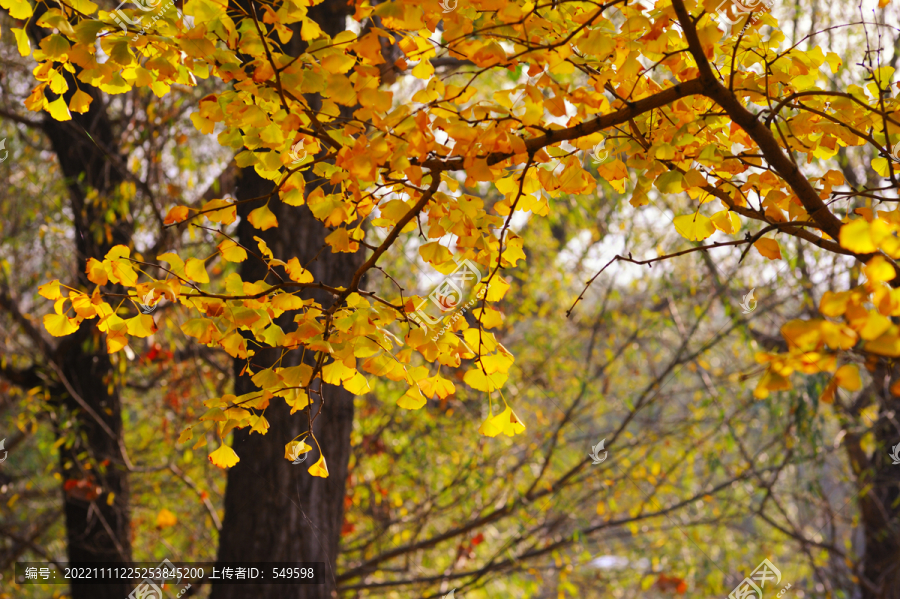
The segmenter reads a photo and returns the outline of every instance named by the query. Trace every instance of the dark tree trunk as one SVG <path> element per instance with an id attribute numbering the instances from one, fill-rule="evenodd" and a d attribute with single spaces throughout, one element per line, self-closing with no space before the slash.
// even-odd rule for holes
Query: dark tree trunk
<path id="1" fill-rule="evenodd" d="M 88 320 L 73 335 L 63 338 L 55 349 L 44 348 L 52 380 L 50 388 L 54 402 L 58 407 L 57 434 L 64 419 L 74 415 L 74 444 L 60 446 L 60 465 L 62 476 L 68 559 L 71 563 L 124 561 L 131 560 L 128 480 L 123 455 L 121 405 L 117 390 L 110 379 L 112 368 L 103 337 L 96 329 L 96 321 Z M 124 165 L 102 95 L 95 89 L 80 85 L 94 99 L 85 114 L 73 113 L 71 120 L 60 123 L 44 113 L 42 126 L 56 154 L 66 183 L 72 216 L 75 248 L 73 281 L 85 290 L 93 287 L 84 273 L 89 258 L 102 259 L 111 247 L 118 244 L 131 245 L 131 226 L 117 211 L 115 194 L 125 175 L 119 170 Z M 128 594 L 130 585 L 88 585 L 72 584 L 72 599 L 120 599 Z M 51 32 L 35 25 L 48 7 L 39 3 L 26 31 L 36 45 Z M 67 104 L 78 87 L 72 74 L 65 74 L 69 90 L 63 95 Z M 107 502 L 110 492 L 114 494 L 111 505 Z M 56 97 L 48 90 L 48 100 Z"/>
<path id="2" fill-rule="evenodd" d="M 66 390 L 61 394 L 66 413 L 76 413 L 78 439 L 73 447 L 60 447 L 60 467 L 65 483 L 71 487 L 63 492 L 69 562 L 125 562 L 131 559 L 128 479 L 119 445 L 122 433 L 121 405 L 115 388 L 107 385 L 112 369 L 102 336 L 96 331 L 93 321 L 87 321 L 77 333 L 65 339 L 58 349 L 56 361 L 72 390 L 91 408 L 91 414 Z M 129 584 L 110 585 L 72 584 L 72 599 L 124 599 L 134 586 Z M 84 460 L 76 456 L 85 452 L 88 456 L 89 470 L 84 469 Z M 110 493 L 115 497 L 112 505 L 106 503 Z"/>
<path id="3" fill-rule="evenodd" d="M 266 435 L 249 434 L 248 429 L 235 431 L 233 445 L 241 461 L 228 471 L 225 510 L 218 559 L 224 561 L 284 562 L 289 561 L 326 562 L 324 584 L 284 586 L 268 585 L 242 586 L 217 585 L 213 587 L 211 599 L 312 599 L 336 597 L 334 569 L 340 538 L 353 416 L 353 396 L 342 388 L 326 385 L 322 388 L 325 404 L 314 424 L 314 432 L 325 456 L 330 476 L 326 479 L 311 476 L 306 470 L 319 458 L 315 448 L 303 464 L 294 465 L 284 457 L 284 445 L 308 428 L 306 411 L 291 414 L 282 398 L 273 398 L 265 413 L 270 426 Z M 253 236 L 263 238 L 276 256 L 285 259 L 296 256 L 304 265 L 320 254 L 308 268 L 318 280 L 330 285 L 346 283 L 362 262 L 360 254 L 332 254 L 328 248 L 321 252 L 326 231 L 306 207 L 294 208 L 274 199 L 269 203 L 279 222 L 279 227 L 261 233 L 248 224 L 245 217 L 255 205 L 242 205 L 238 234 L 242 243 L 255 247 Z M 245 169 L 237 189 L 237 199 L 263 196 L 272 190 L 272 183 L 262 179 L 251 169 Z M 256 281 L 265 278 L 266 266 L 251 257 L 241 264 L 241 276 L 244 281 Z M 237 358 L 235 362 L 235 394 L 240 395 L 257 389 L 247 376 L 239 376 L 246 362 Z M 252 361 L 256 370 L 274 364 L 281 350 L 258 350 Z M 327 308 L 333 299 L 327 293 L 316 291 L 303 296 L 314 297 Z M 289 330 L 293 314 L 283 314 L 278 323 L 285 331 Z M 292 361 L 282 364 L 288 366 L 299 364 L 298 352 L 292 352 Z M 313 395 L 313 414 L 319 410 L 319 400 Z"/>
<path id="4" fill-rule="evenodd" d="M 863 580 L 861 585 L 863 599 L 900 599 L 900 466 L 894 465 L 888 453 L 894 445 L 900 443 L 900 432 L 896 425 L 896 415 L 900 413 L 900 399 L 888 392 L 887 384 L 880 387 L 874 396 L 879 405 L 879 418 L 874 427 L 875 444 L 878 448 L 869 460 L 861 448 L 858 435 L 852 435 L 847 445 L 857 477 L 857 486 L 860 491 L 859 506 L 865 541 L 865 549 L 862 562 Z M 896 382 L 898 371 L 895 367 L 894 372 Z"/>
<path id="5" fill-rule="evenodd" d="M 306 410 L 291 414 L 282 398 L 273 398 L 265 413 L 270 426 L 266 435 L 250 434 L 247 429 L 234 431 L 233 446 L 241 461 L 228 472 L 223 526 L 220 534 L 219 561 L 285 562 L 290 561 L 325 562 L 324 584 L 283 586 L 277 585 L 213 585 L 211 599 L 316 599 L 337 597 L 334 569 L 340 540 L 346 481 L 351 450 L 350 437 L 353 421 L 353 396 L 341 387 L 322 385 L 323 407 L 312 428 L 324 454 L 330 476 L 325 479 L 311 476 L 307 470 L 319 457 L 315 448 L 301 465 L 294 465 L 284 457 L 286 444 L 309 427 Z M 237 232 L 241 243 L 255 249 L 254 235 L 264 240 L 278 259 L 297 257 L 318 281 L 331 285 L 346 285 L 364 260 L 361 254 L 333 254 L 323 241 L 328 232 L 306 207 L 290 207 L 275 197 L 268 203 L 280 225 L 261 233 L 247 222 L 247 215 L 263 202 L 238 206 L 241 222 Z M 309 15 L 332 37 L 343 30 L 350 6 L 338 0 L 326 0 L 310 9 Z M 238 200 L 265 196 L 274 190 L 272 182 L 260 178 L 253 168 L 242 169 L 235 194 Z M 267 266 L 251 256 L 240 265 L 243 281 L 263 280 Z M 246 361 L 235 359 L 235 395 L 257 389 L 247 376 L 240 376 Z M 256 371 L 275 363 L 281 351 L 258 349 L 252 360 Z M 297 27 L 285 53 L 299 57 L 305 47 Z M 328 308 L 334 299 L 324 291 L 316 290 L 301 295 L 305 298 L 312 297 Z M 287 332 L 292 326 L 293 314 L 285 313 L 277 322 Z M 283 363 L 285 367 L 299 364 L 299 352 L 292 352 Z M 311 393 L 312 413 L 318 412 L 321 400 Z M 318 97 L 306 97 L 313 109 L 319 105 Z M 307 181 L 308 192 L 321 183 Z"/>
<path id="6" fill-rule="evenodd" d="M 131 561 L 128 472 L 123 457 L 121 402 L 112 378 L 113 370 L 103 336 L 96 328 L 96 320 L 87 320 L 74 335 L 62 338 L 53 355 L 54 394 L 62 416 L 74 415 L 76 441 L 71 447 L 60 446 L 60 466 L 63 478 L 63 497 L 66 522 L 68 560 L 73 563 Z M 66 179 L 74 222 L 75 246 L 75 279 L 84 290 L 93 287 L 85 275 L 86 261 L 92 257 L 101 261 L 112 246 L 119 244 L 130 246 L 130 225 L 119 217 L 110 222 L 106 217 L 112 208 L 117 188 L 124 178 L 109 157 L 118 155 L 117 144 L 100 95 L 87 87 L 94 97 L 90 111 L 82 115 L 73 114 L 70 122 L 58 122 L 45 115 L 44 128 L 58 157 L 62 172 Z M 72 599 L 123 599 L 134 585 L 90 585 L 72 584 Z M 70 78 L 70 95 L 76 89 Z M 114 497 L 111 506 L 107 501 L 111 492 Z M 100 193 L 91 197 L 90 189 Z"/>

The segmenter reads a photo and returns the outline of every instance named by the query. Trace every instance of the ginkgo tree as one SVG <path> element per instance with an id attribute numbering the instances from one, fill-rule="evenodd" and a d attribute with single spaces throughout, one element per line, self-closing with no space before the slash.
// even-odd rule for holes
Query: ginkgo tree
<path id="1" fill-rule="evenodd" d="M 838 171 L 803 176 L 793 155 L 801 151 L 824 160 L 844 145 L 890 146 L 892 99 L 875 103 L 890 86 L 891 67 L 879 67 L 869 85 L 838 93 L 818 90 L 821 66 L 836 70 L 841 61 L 834 53 L 779 51 L 780 33 L 763 38 L 755 27 L 721 45 L 722 28 L 705 6 L 661 5 L 647 15 L 637 6 L 588 7 L 570 3 L 544 14 L 534 5 L 480 3 L 443 16 L 406 3 L 358 6 L 357 18 L 378 17 L 382 26 L 359 36 L 348 30 L 329 40 L 307 16 L 304 4 L 262 5 L 264 15 L 202 0 L 185 4 L 195 28 L 162 18 L 155 33 L 131 42 L 92 1 L 47 9 L 40 21 L 59 30 L 35 49 L 37 86 L 26 104 L 62 120 L 85 108 L 90 96 L 76 92 L 66 105 L 60 69 L 79 69 L 77 79 L 109 93 L 145 85 L 162 94 L 168 86 L 211 75 L 233 83 L 233 89 L 203 98 L 191 119 L 206 134 L 223 125 L 218 141 L 239 151 L 237 163 L 276 183 L 277 194 L 250 213 L 249 222 L 260 231 L 279 226 L 267 203 L 305 204 L 331 232 L 326 240 L 332 252 L 353 252 L 365 238 L 365 226 L 387 233 L 352 279 L 339 288 L 329 288 L 334 303 L 305 302 L 293 295 L 299 289 L 322 288 L 294 258 L 274 256 L 264 243 L 246 248 L 223 235 L 216 256 L 183 260 L 171 252 L 155 257 L 169 274 L 159 281 L 142 274 L 141 263 L 122 245 L 87 266 L 94 290 L 65 289 L 54 280 L 41 293 L 56 303 L 44 326 L 55 337 L 72 333 L 83 319 L 96 318 L 111 353 L 123 349 L 129 336 L 145 337 L 156 331 L 152 315 L 126 313 L 149 292 L 154 300 L 169 293 L 198 314 L 182 326 L 183 333 L 242 358 L 254 355 L 239 332 L 248 329 L 258 344 L 316 354 L 316 365 L 254 372 L 259 393 L 218 398 L 203 419 L 216 422 L 222 437 L 237 426 L 265 432 L 264 408 L 273 396 L 303 410 L 317 378 L 360 394 L 369 388 L 364 373 L 405 379 L 410 387 L 399 405 L 416 410 L 431 395 L 452 391 L 452 382 L 411 361 L 414 352 L 427 362 L 456 368 L 463 359 L 474 359 L 465 383 L 488 393 L 499 392 L 512 357 L 492 335 L 489 303 L 502 299 L 507 288 L 500 273 L 523 257 L 520 239 L 508 227 L 514 210 L 545 214 L 556 192 L 587 193 L 597 183 L 583 167 L 577 150 L 589 148 L 613 127 L 626 127 L 632 137 L 624 145 L 628 165 L 641 170 L 630 200 L 635 207 L 650 203 L 651 185 L 661 193 L 687 192 L 698 203 L 697 213 L 675 217 L 674 226 L 686 239 L 701 241 L 717 230 L 736 235 L 753 219 L 766 223 L 752 241 L 767 258 L 780 258 L 777 243 L 763 234 L 776 231 L 867 262 L 875 283 L 894 280 L 894 268 L 884 260 L 898 256 L 897 221 L 874 213 L 847 226 L 824 203 L 845 180 Z M 439 270 L 449 271 L 455 259 L 471 259 L 488 268 L 488 291 L 472 328 L 464 320 L 435 343 L 406 317 L 418 296 L 400 302 L 364 291 L 359 281 L 401 233 L 422 226 L 421 257 Z M 393 65 L 424 81 L 410 105 L 393 106 L 391 93 L 380 88 L 381 39 L 395 40 L 404 56 Z M 249 252 L 268 265 L 271 276 L 260 282 L 229 275 L 223 289 L 209 289 L 205 261 L 246 261 Z M 167 225 L 190 220 L 224 227 L 236 219 L 235 203 L 223 199 L 209 201 L 198 210 L 175 205 L 166 217 Z M 526 67 L 532 83 L 473 101 L 480 72 Z M 873 310 L 854 320 L 870 347 L 889 355 L 897 334 L 884 316 Z M 473 62 L 480 70 L 451 84 L 436 76 L 431 62 L 439 53 Z M 488 210 L 462 187 L 491 181 L 506 198 Z M 617 159 L 600 166 L 598 173 L 622 192 L 629 177 L 625 162 Z M 488 434 L 523 430 L 508 406 L 484 425 Z M 278 52 L 296 22 L 308 49 L 298 60 Z M 336 192 L 304 194 L 303 169 L 337 184 Z M 109 282 L 130 289 L 131 307 L 103 295 Z M 403 342 L 396 354 L 365 361 L 389 337 Z M 295 330 L 283 331 L 271 321 L 285 311 L 297 311 Z M 230 466 L 239 458 L 225 445 L 210 456 L 219 465 Z M 714 72 L 709 60 L 724 52 L 733 55 L 732 68 Z M 289 150 L 300 141 L 309 157 L 292 169 Z M 849 349 L 856 340 L 847 323 L 835 349 Z M 15 18 L 29 18 L 31 5 L 23 1 L 8 7 Z M 353 120 L 335 121 L 340 105 L 358 105 Z M 313 92 L 323 97 L 322 107 L 313 113 L 302 97 Z M 893 179 L 893 164 L 881 156 L 872 167 Z M 576 70 L 589 75 L 589 87 L 569 84 Z M 762 381 L 760 390 L 777 385 L 777 368 Z M 707 216 L 704 205 L 717 200 L 724 208 Z M 828 316 L 842 316 L 846 301 L 828 309 Z M 442 17 L 441 43 L 429 39 Z M 98 38 L 107 59 L 100 63 L 94 43 Z M 734 156 L 729 148 L 735 141 L 748 149 Z M 513 94 L 525 92 L 520 105 L 513 107 Z M 327 473 L 321 460 L 310 471 Z M 861 132 L 880 121 L 881 131 Z M 758 23 L 775 24 L 767 14 Z M 685 34 L 670 26 L 678 20 Z M 441 241 L 452 237 L 452 251 Z"/>
<path id="2" fill-rule="evenodd" d="M 669 194 L 687 193 L 693 209 L 675 217 L 672 225 L 687 242 L 701 243 L 718 231 L 734 239 L 689 250 L 741 245 L 774 261 L 783 259 L 778 239 L 787 236 L 858 263 L 867 282 L 821 299 L 822 318 L 789 323 L 783 329 L 790 349 L 759 356 L 768 366 L 756 389 L 758 397 L 790 387 L 790 373 L 834 372 L 834 389 L 859 390 L 862 382 L 852 356 L 863 355 L 870 370 L 887 376 L 884 406 L 895 405 L 892 358 L 900 356 L 900 330 L 890 317 L 900 315 L 896 261 L 900 254 L 898 213 L 873 204 L 896 200 L 897 168 L 890 152 L 900 133 L 893 67 L 874 63 L 866 79 L 836 91 L 827 80 L 842 67 L 842 58 L 815 45 L 786 47 L 777 20 L 765 12 L 748 13 L 732 30 L 718 19 L 719 0 L 587 3 L 478 0 L 447 13 L 435 2 L 355 2 L 353 20 L 364 25 L 329 37 L 311 17 L 305 1 L 237 3 L 188 0 L 183 9 L 195 22 L 189 29 L 175 12 L 167 13 L 135 40 L 92 1 L 47 3 L 36 24 L 54 31 L 32 50 L 24 29 L 13 29 L 21 54 L 35 57 L 37 85 L 25 105 L 61 121 L 88 108 L 92 97 L 70 87 L 62 72 L 75 73 L 76 86 L 92 86 L 110 95 L 148 86 L 156 95 L 211 77 L 231 86 L 202 98 L 191 118 L 196 128 L 236 152 L 236 164 L 273 183 L 276 192 L 253 201 L 247 221 L 261 232 L 280 225 L 271 205 L 306 206 L 327 231 L 325 252 L 366 254 L 354 275 L 335 287 L 319 281 L 293 256 L 277 256 L 263 241 L 233 240 L 225 228 L 236 221 L 239 202 L 219 197 L 199 206 L 174 205 L 164 220 L 170 226 L 208 226 L 220 237 L 216 253 L 200 260 L 167 253 L 145 259 L 121 244 L 87 265 L 90 290 L 52 280 L 41 291 L 55 305 L 43 324 L 53 336 L 72 334 L 85 319 L 95 319 L 111 353 L 124 349 L 129 337 L 147 337 L 158 324 L 134 306 L 144 298 L 173 297 L 194 315 L 181 327 L 184 334 L 246 361 L 258 391 L 214 398 L 201 420 L 212 423 L 224 443 L 209 456 L 218 466 L 233 466 L 240 458 L 223 440 L 236 427 L 265 434 L 268 403 L 283 400 L 295 411 L 307 408 L 323 382 L 364 394 L 372 375 L 406 383 L 399 406 L 415 410 L 455 389 L 440 369 L 465 368 L 464 383 L 486 394 L 494 407 L 480 431 L 490 436 L 525 432 L 502 392 L 513 357 L 490 329 L 499 321 L 493 303 L 510 300 L 502 271 L 518 267 L 527 250 L 511 226 L 515 213 L 548 214 L 559 194 L 591 194 L 598 182 L 585 166 L 585 153 L 603 142 L 613 158 L 598 165 L 596 173 L 640 209 Z M 444 275 L 468 259 L 488 273 L 479 283 L 486 290 L 471 322 L 460 318 L 437 340 L 410 316 L 423 298 L 402 293 L 380 296 L 362 285 L 390 247 L 417 233 L 420 257 Z M 859 184 L 828 162 L 850 148 L 874 153 L 871 166 L 889 185 Z M 205 268 L 208 262 L 239 263 L 257 259 L 267 266 L 265 279 L 246 281 L 233 272 L 214 288 Z M 259 346 L 308 357 L 300 366 L 255 369 L 251 359 Z M 417 82 L 409 102 L 399 102 L 382 83 L 399 75 Z M 34 14 L 28 0 L 2 0 L 13 19 L 29 20 Z M 473 190 L 490 184 L 504 197 L 488 207 Z M 285 447 L 287 457 L 318 443 L 310 433 Z M 435 70 L 446 59 L 472 66 L 445 76 Z M 298 34 L 306 45 L 299 57 L 284 52 L 284 45 Z M 495 76 L 517 73 L 512 89 L 491 89 Z M 330 302 L 299 298 L 301 290 L 327 292 Z M 297 326 L 286 331 L 272 322 L 287 311 Z M 326 456 L 321 455 L 309 473 L 327 477 Z M 164 265 L 165 278 L 148 276 L 148 264 Z M 398 55 L 391 65 L 385 60 L 385 46 Z M 310 177 L 330 185 L 307 189 Z M 296 165 L 298 143 L 306 156 Z"/>

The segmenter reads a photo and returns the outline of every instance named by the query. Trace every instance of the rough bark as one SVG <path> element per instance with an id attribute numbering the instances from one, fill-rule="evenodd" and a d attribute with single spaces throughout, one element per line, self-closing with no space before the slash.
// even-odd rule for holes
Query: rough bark
<path id="1" fill-rule="evenodd" d="M 873 400 L 879 404 L 879 417 L 873 428 L 876 450 L 870 458 L 862 448 L 860 434 L 848 433 L 845 442 L 845 447 L 856 477 L 856 483 L 859 493 L 860 522 L 864 533 L 865 545 L 862 551 L 861 569 L 862 578 L 861 583 L 862 599 L 900 599 L 900 467 L 896 466 L 888 454 L 890 448 L 900 442 L 900 434 L 896 422 L 896 415 L 900 413 L 900 398 L 895 397 L 888 389 L 890 382 L 885 373 L 888 368 L 877 368 L 874 374 L 876 382 L 885 380 L 884 384 L 876 384 Z M 893 368 L 894 381 L 900 379 L 900 370 Z"/>
<path id="2" fill-rule="evenodd" d="M 325 584 L 281 586 L 271 585 L 213 586 L 211 599 L 315 599 L 337 597 L 334 569 L 340 540 L 348 464 L 351 452 L 350 437 L 353 421 L 353 396 L 342 388 L 323 384 L 324 405 L 313 395 L 312 414 L 322 410 L 312 427 L 327 462 L 330 476 L 326 479 L 311 476 L 307 470 L 319 457 L 315 448 L 301 465 L 294 465 L 284 458 L 284 445 L 309 428 L 306 411 L 292 414 L 282 399 L 273 398 L 265 414 L 270 426 L 266 435 L 250 434 L 246 429 L 234 432 L 233 446 L 241 461 L 228 472 L 224 519 L 220 539 L 218 560 L 268 562 L 301 561 L 325 563 Z M 242 244 L 255 248 L 254 236 L 264 239 L 277 258 L 295 257 L 311 271 L 316 280 L 333 286 L 346 285 L 362 262 L 361 254 L 333 254 L 323 241 L 328 232 L 306 207 L 289 207 L 275 197 L 268 203 L 280 225 L 263 233 L 249 225 L 245 217 L 263 202 L 240 206 L 238 236 Z M 328 0 L 310 9 L 310 16 L 332 37 L 344 29 L 348 5 L 334 0 Z M 273 189 L 272 182 L 261 179 L 251 167 L 242 171 L 235 194 L 238 200 L 268 195 Z M 252 257 L 241 264 L 241 278 L 246 281 L 262 280 L 266 275 L 266 265 Z M 257 389 L 247 376 L 240 376 L 246 361 L 235 360 L 235 395 Z M 273 364 L 280 356 L 279 351 L 258 349 L 252 360 L 256 370 Z M 313 297 L 324 306 L 330 306 L 334 298 L 319 289 L 301 295 L 305 298 Z M 285 52 L 297 56 L 305 49 L 297 30 Z M 277 322 L 286 331 L 291 330 L 293 313 L 286 313 Z M 299 356 L 291 355 L 284 367 L 299 364 Z M 310 174 L 306 189 L 310 190 L 318 185 Z M 308 96 L 307 101 L 316 109 L 319 100 Z"/>
<path id="3" fill-rule="evenodd" d="M 127 471 L 123 463 L 119 446 L 122 434 L 121 403 L 114 387 L 108 387 L 107 382 L 112 370 L 103 339 L 93 326 L 87 324 L 58 347 L 57 362 L 63 375 L 76 394 L 90 407 L 93 414 L 87 412 L 68 390 L 59 389 L 65 413 L 75 413 L 78 441 L 70 448 L 61 447 L 59 458 L 64 481 L 86 480 L 100 489 L 98 494 L 86 494 L 87 488 L 79 487 L 63 492 L 68 561 L 73 563 L 96 562 L 126 562 L 131 560 L 129 499 Z M 125 583 L 116 585 L 72 584 L 72 599 L 123 599 L 131 590 L 133 585 Z M 91 470 L 85 470 L 77 455 L 86 451 Z M 114 493 L 114 502 L 109 506 L 106 501 L 109 493 Z"/>
<path id="4" fill-rule="evenodd" d="M 96 330 L 96 320 L 83 322 L 78 332 L 61 340 L 53 355 L 51 367 L 56 379 L 51 390 L 62 415 L 73 415 L 76 423 L 76 442 L 71 447 L 61 446 L 59 458 L 64 484 L 63 496 L 66 524 L 68 560 L 74 563 L 124 561 L 131 559 L 128 479 L 122 452 L 121 402 L 116 387 L 111 384 L 112 366 L 102 335 Z M 74 114 L 72 121 L 58 122 L 45 115 L 43 127 L 58 158 L 69 192 L 69 203 L 73 216 L 76 253 L 74 266 L 78 284 L 84 288 L 91 286 L 84 273 L 88 258 L 102 259 L 114 244 L 130 245 L 130 225 L 120 218 L 108 223 L 105 218 L 116 189 L 124 177 L 110 161 L 113 156 L 119 158 L 114 134 L 99 93 L 89 90 L 95 96 L 90 111 L 82 115 Z M 121 599 L 132 590 L 130 584 L 108 585 L 72 584 L 72 599 Z M 83 485 L 65 490 L 66 481 L 85 481 Z M 107 504 L 109 493 L 115 494 L 112 505 Z M 87 454 L 87 461 L 78 458 L 79 454 Z M 89 190 L 95 190 L 99 193 L 92 197 Z"/>
<path id="5" fill-rule="evenodd" d="M 270 425 L 267 435 L 250 434 L 247 429 L 234 431 L 233 446 L 241 461 L 228 472 L 224 519 L 220 539 L 219 560 L 264 562 L 293 561 L 326 562 L 326 580 L 324 585 L 277 586 L 273 585 L 241 586 L 218 585 L 213 587 L 211 599 L 233 599 L 248 597 L 259 599 L 310 599 L 336 596 L 333 569 L 338 552 L 353 419 L 353 396 L 341 388 L 325 385 L 322 391 L 325 403 L 313 429 L 327 461 L 330 476 L 326 479 L 311 476 L 306 469 L 319 458 L 315 449 L 301 465 L 294 465 L 284 458 L 284 445 L 308 428 L 306 412 L 298 412 L 291 416 L 285 401 L 274 397 L 264 413 Z M 243 207 L 239 238 L 245 244 L 255 236 L 264 239 L 277 257 L 297 257 L 305 265 L 318 254 L 324 245 L 325 230 L 306 208 L 289 207 L 275 200 L 269 204 L 281 225 L 263 233 L 246 223 L 246 215 L 254 206 Z M 360 256 L 355 254 L 332 254 L 326 249 L 308 268 L 318 280 L 330 285 L 347 281 L 360 264 Z M 261 196 L 272 189 L 271 182 L 263 180 L 249 168 L 238 183 L 238 199 Z M 256 281 L 265 278 L 266 266 L 252 257 L 242 263 L 241 276 L 244 281 Z M 238 359 L 235 363 L 235 394 L 240 395 L 257 389 L 248 376 L 240 376 L 246 361 Z M 278 350 L 258 349 L 252 360 L 256 370 L 271 365 L 281 355 Z M 312 292 L 303 297 L 314 297 L 325 306 L 330 305 L 331 297 L 321 292 Z M 290 330 L 293 314 L 285 313 L 277 322 L 285 331 Z M 294 355 L 282 365 L 291 366 L 300 363 L 298 357 Z M 319 399 L 313 396 L 313 414 L 319 410 Z"/>

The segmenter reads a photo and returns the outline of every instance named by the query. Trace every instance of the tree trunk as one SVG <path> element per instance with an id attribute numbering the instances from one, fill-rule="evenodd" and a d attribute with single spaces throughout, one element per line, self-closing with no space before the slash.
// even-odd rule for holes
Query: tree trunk
<path id="1" fill-rule="evenodd" d="M 321 393 L 325 403 L 313 426 L 330 474 L 326 479 L 311 476 L 306 470 L 320 457 L 315 447 L 303 464 L 294 465 L 284 457 L 285 444 L 309 428 L 306 410 L 292 415 L 282 398 L 273 398 L 265 413 L 270 426 L 266 436 L 235 430 L 232 444 L 241 461 L 228 472 L 223 525 L 220 535 L 219 561 L 287 562 L 325 562 L 323 585 L 213 585 L 211 599 L 316 599 L 337 597 L 335 567 L 343 519 L 345 487 L 351 450 L 350 437 L 353 421 L 353 396 L 343 388 L 322 384 Z M 305 206 L 297 208 L 284 205 L 276 196 L 268 203 L 280 225 L 261 233 L 247 222 L 248 213 L 263 201 L 238 206 L 240 243 L 255 249 L 254 235 L 264 240 L 277 258 L 295 257 L 321 282 L 335 286 L 346 285 L 364 260 L 362 254 L 333 254 L 323 241 L 328 232 Z M 309 9 L 310 16 L 330 36 L 343 32 L 351 6 L 338 0 L 327 0 Z M 235 194 L 238 200 L 266 196 L 274 190 L 273 182 L 261 179 L 252 167 L 243 169 Z M 266 265 L 251 256 L 241 264 L 240 273 L 243 281 L 258 281 L 266 277 Z M 234 360 L 236 396 L 257 389 L 247 376 L 240 376 L 247 361 Z M 252 360 L 255 371 L 273 364 L 280 356 L 280 351 L 258 349 Z M 297 26 L 284 52 L 297 57 L 306 49 Z M 300 294 L 305 298 L 313 298 L 328 308 L 334 299 L 325 291 L 315 290 Z M 293 313 L 286 313 L 276 322 L 286 331 L 291 330 Z M 283 366 L 299 365 L 299 352 L 293 352 L 283 359 Z M 307 192 L 322 184 L 311 171 L 307 173 Z M 305 98 L 314 111 L 321 104 L 315 95 Z M 313 415 L 320 409 L 320 399 L 311 393 Z M 235 0 L 243 5 L 248 0 Z"/>
<path id="2" fill-rule="evenodd" d="M 117 389 L 111 379 L 113 370 L 103 337 L 96 328 L 96 320 L 83 322 L 79 331 L 61 340 L 53 355 L 55 380 L 52 391 L 63 418 L 74 413 L 76 441 L 71 447 L 60 446 L 60 466 L 63 478 L 63 497 L 66 522 L 68 560 L 73 563 L 131 561 L 129 499 L 127 471 L 123 456 L 121 404 Z M 130 245 L 130 226 L 122 219 L 106 220 L 122 175 L 111 162 L 107 152 L 116 153 L 117 144 L 99 93 L 89 87 L 85 89 L 95 97 L 86 114 L 73 114 L 70 122 L 59 122 L 45 115 L 43 126 L 56 153 L 68 186 L 73 219 L 76 253 L 74 266 L 78 284 L 86 290 L 94 286 L 86 279 L 85 270 L 88 258 L 102 259 L 114 244 Z M 124 599 L 133 584 L 110 585 L 72 584 L 72 599 Z M 66 100 L 76 89 L 72 78 Z M 100 193 L 91 197 L 90 189 Z"/>
<path id="3" fill-rule="evenodd" d="M 862 448 L 861 437 L 858 432 L 848 432 L 844 443 L 856 480 L 860 518 L 865 540 L 865 546 L 862 552 L 860 585 L 863 599 L 900 599 L 900 504 L 900 466 L 893 465 L 889 453 L 892 447 L 900 442 L 900 432 L 895 425 L 896 414 L 900 413 L 900 399 L 887 390 L 890 385 L 889 373 L 893 373 L 893 381 L 900 380 L 900 369 L 881 364 L 873 374 L 875 382 L 872 400 L 879 406 L 879 417 L 873 428 L 876 450 L 870 459 Z M 860 405 L 856 405 L 850 414 L 858 418 Z"/>
<path id="4" fill-rule="evenodd" d="M 215 585 L 211 599 L 233 599 L 248 597 L 256 599 L 304 599 L 336 597 L 334 571 L 340 537 L 353 415 L 353 396 L 343 388 L 323 385 L 325 404 L 313 428 L 327 462 L 330 476 L 326 479 L 311 476 L 306 469 L 318 459 L 316 449 L 301 465 L 294 465 L 284 457 L 285 444 L 307 429 L 306 411 L 290 415 L 288 406 L 280 397 L 273 398 L 265 414 L 270 426 L 266 435 L 251 434 L 245 429 L 234 431 L 233 445 L 241 461 L 228 472 L 223 526 L 220 537 L 219 561 L 283 562 L 290 561 L 326 562 L 324 584 L 284 586 L 268 585 L 242 586 Z M 304 266 L 319 253 L 324 244 L 325 229 L 306 207 L 294 208 L 274 200 L 269 204 L 279 221 L 279 227 L 261 232 L 250 226 L 245 217 L 255 205 L 242 205 L 238 234 L 242 243 L 255 247 L 253 235 L 264 239 L 277 258 L 297 257 Z M 308 268 L 319 281 L 335 285 L 348 281 L 361 263 L 360 254 L 332 254 L 327 248 Z M 238 185 L 237 199 L 263 196 L 272 190 L 272 183 L 262 179 L 251 169 L 245 169 Z M 241 276 L 244 281 L 256 281 L 265 278 L 266 267 L 260 260 L 250 257 L 241 264 Z M 234 365 L 236 379 L 234 394 L 240 395 L 257 389 L 248 376 L 239 376 L 247 362 L 237 358 Z M 278 349 L 258 350 L 252 361 L 256 371 L 272 364 L 281 356 Z M 332 300 L 326 292 L 317 291 L 304 294 L 328 306 Z M 276 321 L 287 332 L 292 322 L 293 313 L 286 313 Z M 299 365 L 298 352 L 291 352 L 283 366 Z M 319 400 L 313 395 L 312 413 L 319 411 Z"/>
<path id="5" fill-rule="evenodd" d="M 76 334 L 66 338 L 59 348 L 57 362 L 73 391 L 91 408 L 92 415 L 67 391 L 62 395 L 66 411 L 75 411 L 79 438 L 73 447 L 60 447 L 60 466 L 64 482 L 64 506 L 68 547 L 68 560 L 73 563 L 96 562 L 126 562 L 131 560 L 128 481 L 119 446 L 122 433 L 121 403 L 114 387 L 108 387 L 106 382 L 113 372 L 102 336 L 96 331 L 93 321 L 87 321 Z M 106 585 L 72 583 L 72 599 L 124 599 L 134 586 L 129 583 Z M 77 455 L 86 451 L 91 469 L 85 470 Z M 114 495 L 112 505 L 106 503 L 110 493 Z"/>

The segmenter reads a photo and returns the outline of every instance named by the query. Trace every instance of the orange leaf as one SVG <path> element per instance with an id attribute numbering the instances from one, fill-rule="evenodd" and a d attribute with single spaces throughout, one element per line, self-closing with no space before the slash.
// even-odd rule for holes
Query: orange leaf
<path id="1" fill-rule="evenodd" d="M 188 216 L 188 208 L 185 206 L 176 206 L 170 209 L 164 220 L 164 224 L 168 225 L 184 221 Z"/>
<path id="2" fill-rule="evenodd" d="M 774 260 L 782 258 L 778 242 L 772 239 L 764 238 L 755 242 L 754 246 L 760 254 L 770 260 Z"/>
<path id="3" fill-rule="evenodd" d="M 158 529 L 162 529 L 167 528 L 173 526 L 177 524 L 177 518 L 174 513 L 164 508 L 158 512 L 156 521 L 156 525 Z"/>

